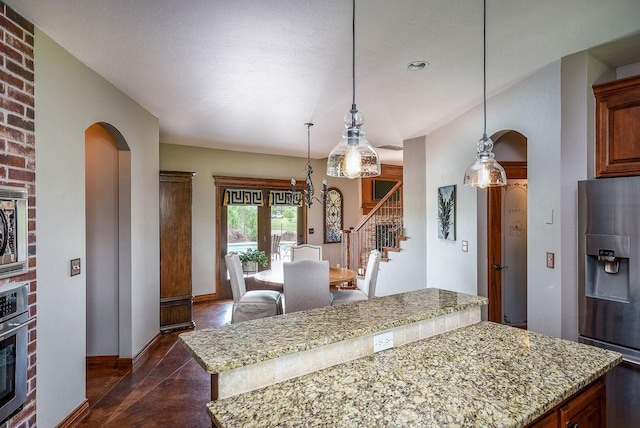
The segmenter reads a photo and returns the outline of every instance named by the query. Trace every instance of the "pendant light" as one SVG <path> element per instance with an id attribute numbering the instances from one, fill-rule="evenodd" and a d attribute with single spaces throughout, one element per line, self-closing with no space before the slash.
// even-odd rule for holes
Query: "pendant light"
<path id="1" fill-rule="evenodd" d="M 293 177 L 291 180 L 290 201 L 291 205 L 299 205 L 302 200 L 310 209 L 314 199 L 322 204 L 327 193 L 327 180 L 323 178 L 321 195 L 321 199 L 314 196 L 315 191 L 311 176 L 313 172 L 310 159 L 310 129 L 314 124 L 309 122 L 304 124 L 307 128 L 307 163 L 304 171 L 306 178 L 306 188 L 300 194 L 296 190 L 296 181 Z"/>
<path id="2" fill-rule="evenodd" d="M 487 136 L 486 127 L 486 98 L 486 0 L 483 0 L 483 98 L 484 120 L 484 128 L 483 135 L 477 144 L 477 152 L 476 161 L 466 170 L 463 183 L 468 186 L 481 187 L 479 188 L 502 186 L 506 185 L 507 181 L 506 173 L 503 167 L 494 159 L 495 155 L 492 151 L 493 145 L 493 141 Z"/>
<path id="3" fill-rule="evenodd" d="M 344 117 L 344 122 L 346 129 L 343 133 L 341 141 L 331 150 L 327 163 L 327 175 L 337 177 L 357 178 L 362 177 L 372 177 L 380 175 L 381 169 L 378 153 L 368 142 L 365 136 L 365 131 L 361 128 L 364 122 L 364 115 L 358 111 L 355 101 L 355 0 L 353 0 L 352 31 L 352 104 L 351 108 Z"/>

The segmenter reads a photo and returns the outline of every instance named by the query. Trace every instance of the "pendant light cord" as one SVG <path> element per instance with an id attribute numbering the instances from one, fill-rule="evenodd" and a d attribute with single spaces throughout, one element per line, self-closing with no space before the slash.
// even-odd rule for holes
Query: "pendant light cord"
<path id="1" fill-rule="evenodd" d="M 356 98 L 355 75 L 355 9 L 356 5 L 355 4 L 355 0 L 352 0 L 352 110 L 356 110 L 355 96 Z"/>
<path id="2" fill-rule="evenodd" d="M 483 0 L 483 99 L 484 121 L 483 140 L 487 140 L 487 131 L 486 133 L 487 125 L 487 114 L 486 101 L 487 97 L 486 92 L 486 0 Z"/>
<path id="3" fill-rule="evenodd" d="M 310 164 L 310 127 L 313 126 L 313 123 L 305 123 L 305 124 L 307 127 L 308 144 L 307 161 L 307 166 L 311 165 Z"/>

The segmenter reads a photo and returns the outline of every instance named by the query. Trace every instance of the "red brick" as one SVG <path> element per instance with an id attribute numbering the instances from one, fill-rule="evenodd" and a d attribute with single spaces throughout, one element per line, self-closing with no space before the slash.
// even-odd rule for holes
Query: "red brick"
<path id="1" fill-rule="evenodd" d="M 5 67 L 10 71 L 22 77 L 28 81 L 34 81 L 34 73 L 26 68 L 21 64 L 15 62 L 15 61 L 5 58 L 5 63 L 6 61 Z"/>
<path id="2" fill-rule="evenodd" d="M 26 157 L 35 158 L 35 148 L 30 146 L 9 141 L 6 145 L 6 152 L 21 155 Z"/>
<path id="3" fill-rule="evenodd" d="M 0 108 L 24 116 L 27 108 L 22 104 L 16 102 L 3 96 L 0 100 Z"/>
<path id="4" fill-rule="evenodd" d="M 13 167 L 20 168 L 24 168 L 26 165 L 25 157 L 8 154 L 4 154 L 0 153 L 0 164 Z"/>
<path id="5" fill-rule="evenodd" d="M 8 177 L 10 180 L 14 180 L 28 182 L 35 180 L 35 174 L 34 172 L 17 169 L 14 169 L 10 168 L 8 172 Z"/>
<path id="6" fill-rule="evenodd" d="M 14 87 L 9 87 L 7 92 L 7 96 L 18 101 L 23 103 L 30 107 L 34 107 L 34 97 L 29 94 L 13 88 Z"/>
<path id="7" fill-rule="evenodd" d="M 24 132 L 13 128 L 9 128 L 0 124 L 0 136 L 1 136 L 10 140 L 22 142 L 26 139 L 25 138 Z"/>
<path id="8" fill-rule="evenodd" d="M 7 35 L 7 37 L 5 37 L 6 43 L 18 52 L 29 58 L 34 58 L 34 52 L 33 47 L 28 45 L 23 39 L 18 39 L 11 35 Z M 16 61 L 22 65 L 23 61 Z"/>
<path id="9" fill-rule="evenodd" d="M 4 5 L 6 6 L 6 17 L 17 24 L 23 29 L 30 34 L 34 34 L 34 24 L 20 15 L 8 5 Z"/>
<path id="10" fill-rule="evenodd" d="M 15 49 L 10 45 L 4 44 L 6 43 L 0 43 L 0 54 L 6 55 L 6 56 L 10 58 L 14 61 L 19 64 L 24 64 L 24 57 L 19 51 Z M 12 40 L 16 40 L 14 39 L 12 38 Z"/>
<path id="11" fill-rule="evenodd" d="M 9 114 L 7 117 L 7 124 L 29 131 L 33 132 L 35 129 L 35 125 L 33 121 L 23 119 L 22 117 L 17 116 L 13 114 Z"/>
<path id="12" fill-rule="evenodd" d="M 0 26 L 7 31 L 12 34 L 21 39 L 25 38 L 24 37 L 24 30 L 19 26 L 12 22 L 4 16 L 0 16 Z"/>
<path id="13" fill-rule="evenodd" d="M 15 87 L 19 89 L 23 89 L 24 87 L 24 80 L 12 75 L 8 73 L 3 70 L 0 70 L 0 81 L 2 81 L 4 85 L 5 84 Z M 5 93 L 5 91 L 2 92 Z"/>

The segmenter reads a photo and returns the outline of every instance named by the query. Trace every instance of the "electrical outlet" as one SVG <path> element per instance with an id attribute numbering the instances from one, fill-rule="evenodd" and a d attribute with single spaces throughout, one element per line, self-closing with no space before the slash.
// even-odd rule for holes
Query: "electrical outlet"
<path id="1" fill-rule="evenodd" d="M 374 353 L 387 349 L 393 348 L 393 332 L 391 331 L 386 333 L 385 333 L 374 336 L 373 341 L 374 349 Z"/>
<path id="2" fill-rule="evenodd" d="M 549 268 L 553 269 L 554 267 L 555 257 L 554 253 L 548 252 L 546 254 L 546 262 L 547 268 Z"/>
<path id="3" fill-rule="evenodd" d="M 80 275 L 81 271 L 81 266 L 80 259 L 78 258 L 76 259 L 72 259 L 70 262 L 70 276 Z"/>

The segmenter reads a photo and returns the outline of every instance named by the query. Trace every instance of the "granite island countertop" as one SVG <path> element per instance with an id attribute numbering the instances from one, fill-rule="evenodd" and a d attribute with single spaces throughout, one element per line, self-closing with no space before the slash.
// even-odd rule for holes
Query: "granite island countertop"
<path id="1" fill-rule="evenodd" d="M 181 334 L 179 338 L 198 363 L 210 374 L 214 374 L 331 344 L 446 315 L 485 305 L 488 300 L 484 297 L 471 295 L 434 288 L 428 288 L 421 290 L 377 298 L 352 304 L 326 307 L 239 323 L 216 328 L 205 329 Z"/>
<path id="2" fill-rule="evenodd" d="M 214 422 L 220 427 L 281 426 L 357 426 L 361 427 L 386 426 L 488 426 L 519 427 L 531 422 L 607 372 L 621 361 L 621 354 L 610 351 L 489 322 L 475 324 L 335 366 L 257 390 L 209 403 L 208 411 Z"/>

